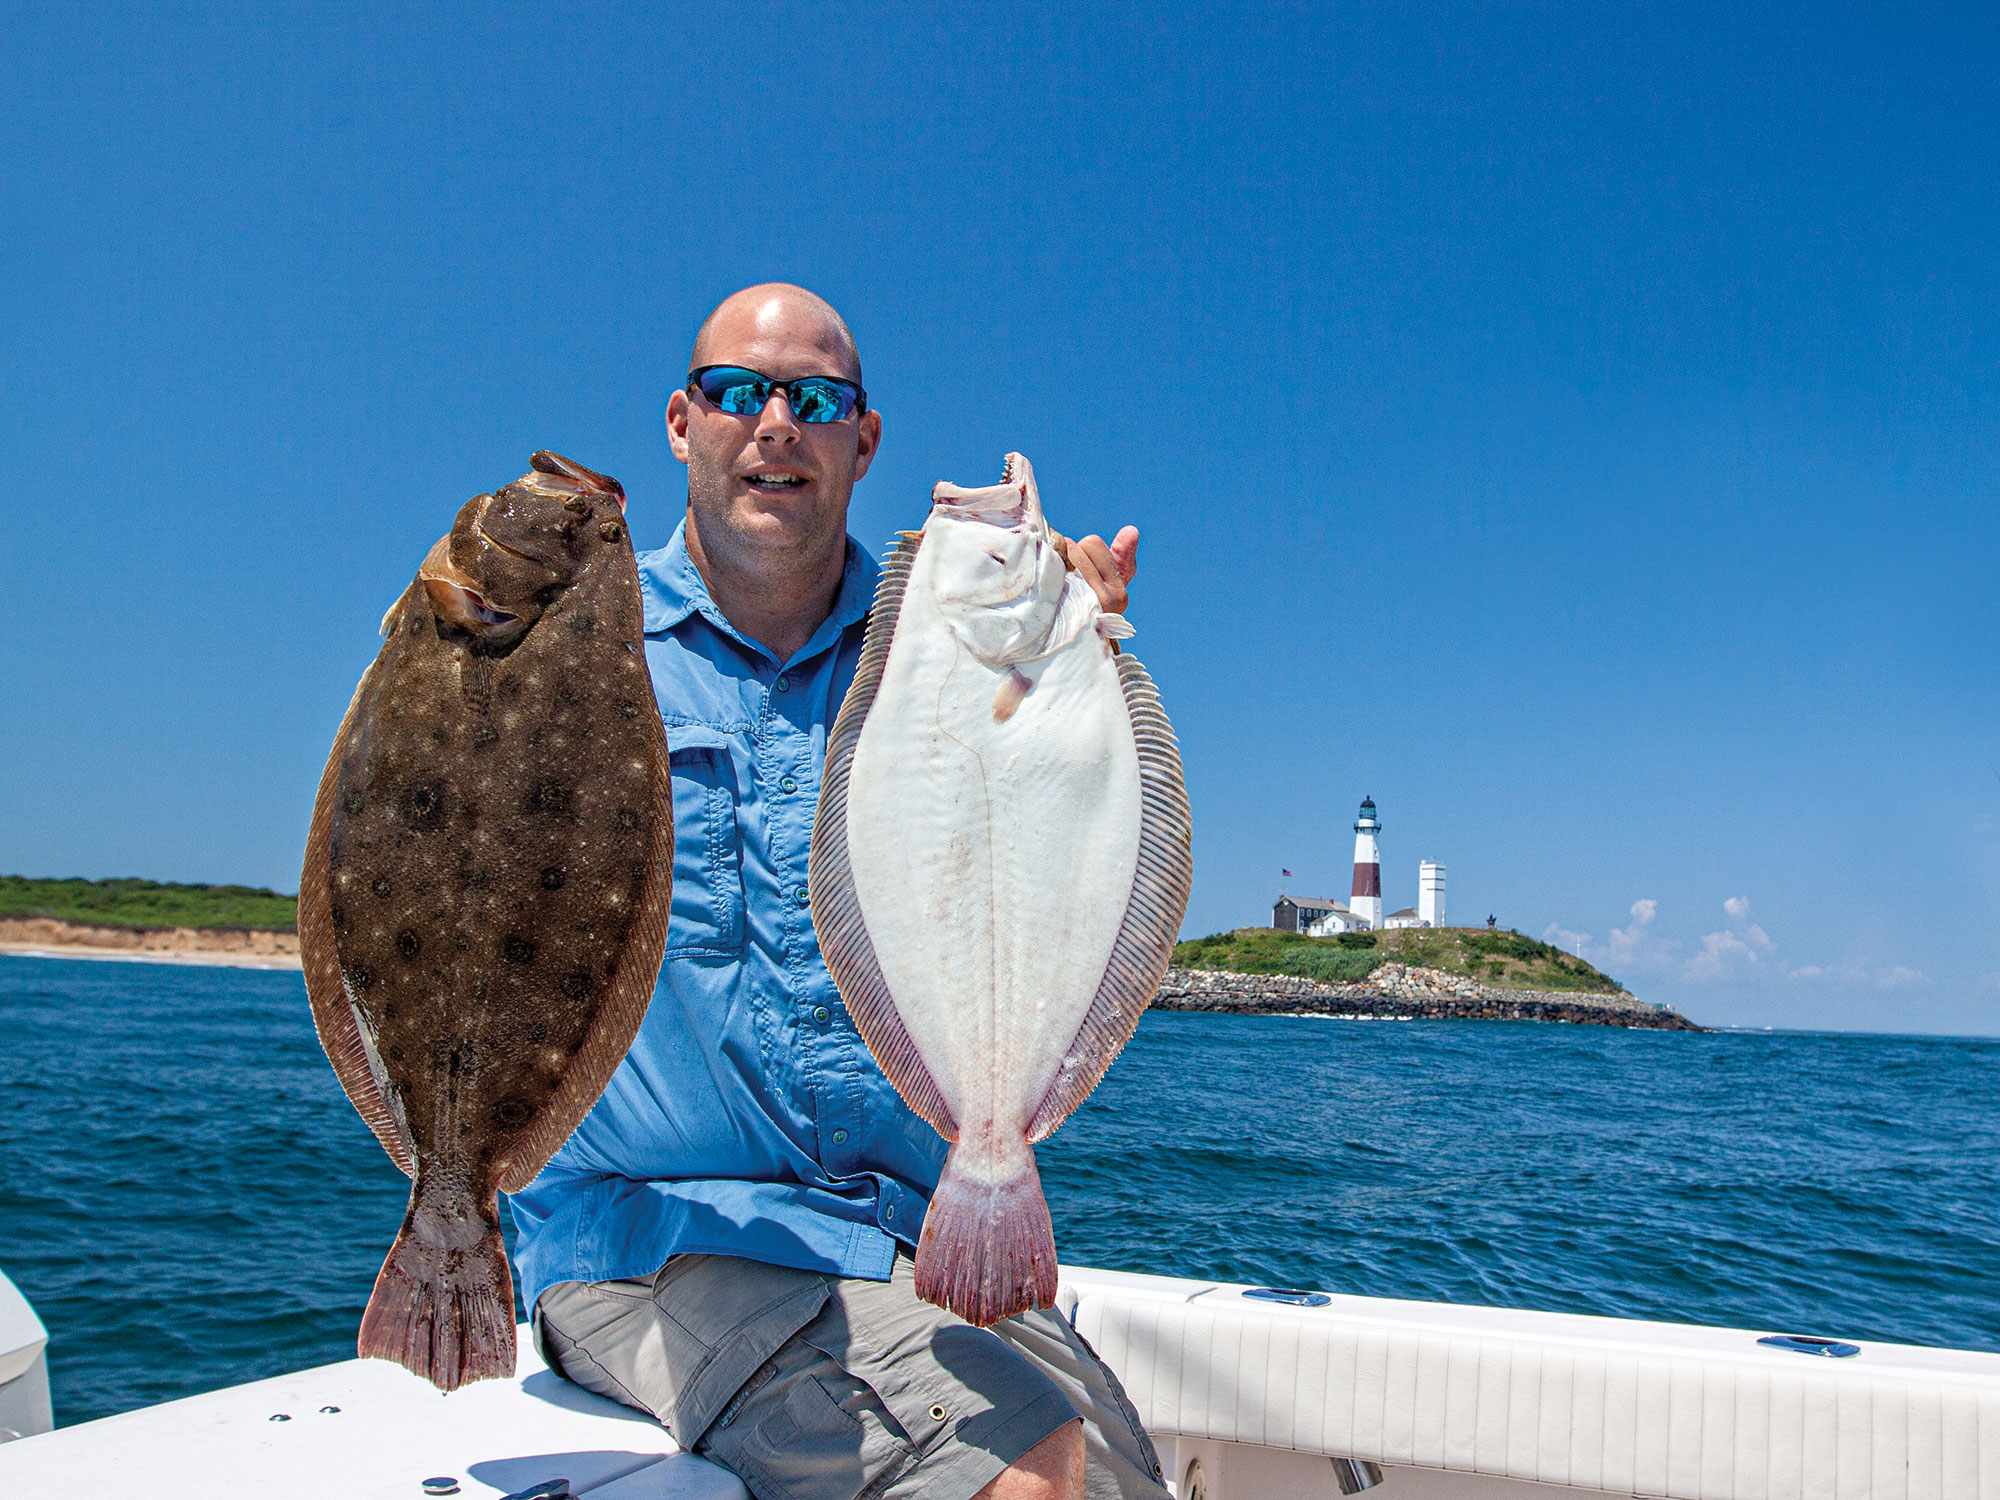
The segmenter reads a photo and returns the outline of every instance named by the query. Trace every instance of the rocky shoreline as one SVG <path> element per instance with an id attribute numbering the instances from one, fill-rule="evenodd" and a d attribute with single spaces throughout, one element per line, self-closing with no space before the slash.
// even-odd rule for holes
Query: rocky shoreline
<path id="1" fill-rule="evenodd" d="M 1507 1019 L 1681 1031 L 1703 1030 L 1674 1010 L 1655 1007 L 1629 995 L 1499 988 L 1433 969 L 1386 963 L 1360 982 L 1331 984 L 1291 976 L 1247 975 L 1212 970 L 1170 969 L 1151 1005 L 1156 1009 L 1239 1014 L 1298 1014 L 1387 1019 Z"/>

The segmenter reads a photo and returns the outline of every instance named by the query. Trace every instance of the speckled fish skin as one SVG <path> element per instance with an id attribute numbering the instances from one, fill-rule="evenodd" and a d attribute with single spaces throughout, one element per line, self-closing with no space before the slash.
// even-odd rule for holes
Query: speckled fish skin
<path id="1" fill-rule="evenodd" d="M 857 673 L 829 741 L 809 872 L 815 928 L 830 971 L 865 1041 L 908 1104 L 952 1142 L 915 1254 L 918 1293 L 981 1326 L 1055 1299 L 1057 1253 L 1032 1149 L 1082 1102 L 1130 1036 L 1165 971 L 1192 881 L 1188 806 L 1178 751 L 1150 677 L 1112 643 L 1132 632 L 1063 561 L 1044 519 L 1028 461 L 1010 453 L 1001 485 L 972 491 L 939 484 L 923 532 L 907 535 L 886 562 Z"/>
<path id="2" fill-rule="evenodd" d="M 668 751 L 645 660 L 638 577 L 618 483 L 550 453 L 536 453 L 528 476 L 468 503 L 383 622 L 384 646 L 356 692 L 322 776 L 300 888 L 300 935 L 308 991 L 320 1037 L 350 1099 L 413 1184 L 408 1212 L 363 1316 L 358 1352 L 396 1360 L 444 1389 L 515 1372 L 513 1290 L 500 1238 L 496 1190 L 518 1191 L 536 1174 L 597 1099 L 637 1032 L 664 952 L 673 864 Z"/>

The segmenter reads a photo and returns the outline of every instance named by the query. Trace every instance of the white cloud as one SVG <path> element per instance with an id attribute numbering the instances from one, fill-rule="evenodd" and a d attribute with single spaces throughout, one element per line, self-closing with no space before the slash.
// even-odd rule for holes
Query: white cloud
<path id="1" fill-rule="evenodd" d="M 1658 902 L 1650 897 L 1633 901 L 1629 909 L 1631 920 L 1627 927 L 1611 929 L 1604 944 L 1596 943 L 1591 934 L 1574 931 L 1552 922 L 1545 931 L 1542 939 L 1578 954 L 1594 965 L 1621 974 L 1661 969 L 1671 961 L 1672 942 L 1659 937 L 1650 930 L 1658 911 Z"/>
<path id="2" fill-rule="evenodd" d="M 1812 963 L 1790 966 L 1778 962 L 1778 946 L 1762 926 L 1751 920 L 1752 905 L 1746 896 L 1729 896 L 1722 903 L 1727 925 L 1700 938 L 1697 949 L 1682 962 L 1676 955 L 1677 942 L 1655 932 L 1661 904 L 1651 897 L 1631 902 L 1627 926 L 1612 928 L 1604 942 L 1552 922 L 1544 931 L 1543 940 L 1579 954 L 1596 966 L 1618 975 L 1673 972 L 1677 967 L 1680 978 L 1693 983 L 1716 983 L 1748 979 L 1766 973 L 1781 973 L 1790 982 L 1896 991 L 1930 984 L 1929 976 L 1922 970 L 1898 964 Z M 1981 993 L 2000 992 L 2000 971 L 1982 977 Z"/>
<path id="3" fill-rule="evenodd" d="M 1611 929 L 1604 951 L 1604 962 L 1630 969 L 1656 967 L 1666 962 L 1670 955 L 1671 944 L 1649 931 L 1658 913 L 1658 900 L 1643 898 L 1633 902 L 1629 909 L 1631 921 L 1628 927 Z"/>
<path id="4" fill-rule="evenodd" d="M 1701 948 L 1687 963 L 1683 976 L 1692 981 L 1713 982 L 1735 978 L 1743 971 L 1757 965 L 1776 947 L 1762 927 L 1748 921 L 1750 905 L 1745 897 L 1729 897 L 1722 903 L 1731 925 L 1723 930 L 1706 934 L 1701 940 Z"/>

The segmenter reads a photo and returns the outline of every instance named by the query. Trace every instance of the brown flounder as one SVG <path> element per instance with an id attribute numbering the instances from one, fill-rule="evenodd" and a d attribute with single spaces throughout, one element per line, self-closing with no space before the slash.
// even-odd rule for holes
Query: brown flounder
<path id="1" fill-rule="evenodd" d="M 468 502 L 383 622 L 384 646 L 356 689 L 319 787 L 301 881 L 298 921 L 306 982 L 318 1034 L 350 1099 L 413 1186 L 404 1222 L 379 1274 L 359 1331 L 359 1353 L 396 1360 L 444 1389 L 515 1372 L 514 1294 L 501 1239 L 495 1191 L 524 1188 L 597 1100 L 641 1024 L 665 945 L 673 864 L 668 750 L 645 662 L 638 580 L 617 482 L 547 452 L 520 481 Z"/>
<path id="2" fill-rule="evenodd" d="M 1191 887 L 1190 818 L 1178 749 L 1148 673 L 1111 643 L 1131 633 L 1057 553 L 1027 460 L 1010 453 L 1001 485 L 974 491 L 940 483 L 924 530 L 906 534 L 886 561 L 856 676 L 830 738 L 811 852 L 810 891 L 817 934 L 830 971 L 870 1049 L 909 1105 L 953 1143 L 918 1242 L 918 1292 L 980 1326 L 1055 1299 L 1057 1251 L 1031 1148 L 1079 1106 L 1131 1035 L 1165 971 Z"/>

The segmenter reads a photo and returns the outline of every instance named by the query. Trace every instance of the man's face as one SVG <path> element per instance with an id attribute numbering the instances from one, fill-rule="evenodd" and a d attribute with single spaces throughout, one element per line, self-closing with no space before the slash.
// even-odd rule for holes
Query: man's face
<path id="1" fill-rule="evenodd" d="M 688 465 L 691 520 L 706 550 L 725 548 L 746 562 L 759 554 L 816 554 L 843 542 L 851 486 L 867 469 L 879 440 L 880 417 L 872 411 L 836 422 L 811 424 L 799 421 L 783 395 L 776 391 L 757 414 L 730 415 L 683 388 L 670 397 L 666 417 L 674 455 Z M 776 295 L 743 308 L 726 308 L 709 328 L 700 363 L 741 365 L 783 381 L 816 374 L 856 380 L 857 373 L 815 309 Z"/>

